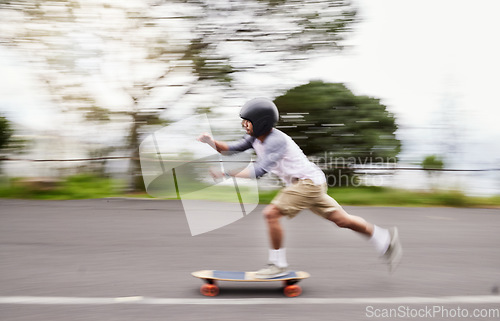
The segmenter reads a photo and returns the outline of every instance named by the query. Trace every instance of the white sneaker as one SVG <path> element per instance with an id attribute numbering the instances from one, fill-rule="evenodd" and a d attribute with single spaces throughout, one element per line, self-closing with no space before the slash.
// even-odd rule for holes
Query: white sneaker
<path id="1" fill-rule="evenodd" d="M 399 238 L 398 231 L 397 227 L 394 227 L 389 230 L 391 237 L 390 244 L 387 250 L 383 256 L 387 262 L 390 272 L 394 272 L 399 265 L 402 257 L 403 252 L 401 243 Z"/>
<path id="2" fill-rule="evenodd" d="M 280 277 L 289 274 L 289 271 L 287 267 L 279 267 L 274 264 L 269 263 L 266 268 L 264 268 L 256 272 L 255 277 L 261 279 L 270 279 Z"/>

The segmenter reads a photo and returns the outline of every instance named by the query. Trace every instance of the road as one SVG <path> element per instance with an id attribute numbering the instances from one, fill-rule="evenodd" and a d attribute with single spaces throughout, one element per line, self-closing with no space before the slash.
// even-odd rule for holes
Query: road
<path id="1" fill-rule="evenodd" d="M 192 237 L 180 201 L 115 199 L 50 201 L 0 200 L 0 320 L 205 320 L 357 320 L 380 319 L 386 313 L 414 314 L 430 319 L 429 311 L 434 308 L 432 319 L 441 319 L 445 309 L 449 315 L 466 312 L 470 320 L 475 310 L 499 318 L 495 313 L 500 310 L 500 250 L 500 209 L 346 207 L 347 211 L 382 226 L 398 225 L 405 252 L 401 267 L 393 274 L 389 274 L 386 267 L 365 239 L 351 231 L 341 229 L 307 211 L 292 220 L 284 220 L 289 262 L 292 268 L 308 271 L 313 277 L 302 282 L 303 294 L 298 298 L 284 298 L 276 283 L 256 284 L 221 283 L 221 294 L 214 298 L 203 297 L 198 292 L 201 281 L 192 277 L 190 272 L 202 269 L 253 270 L 264 266 L 267 258 L 267 232 L 260 213 L 262 206 L 239 221 L 214 231 Z M 203 206 L 208 214 L 223 207 L 223 203 L 204 202 Z"/>

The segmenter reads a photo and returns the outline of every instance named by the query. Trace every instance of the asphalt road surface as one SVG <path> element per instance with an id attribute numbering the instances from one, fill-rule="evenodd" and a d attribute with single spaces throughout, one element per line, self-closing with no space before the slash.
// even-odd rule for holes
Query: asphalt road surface
<path id="1" fill-rule="evenodd" d="M 500 209 L 346 207 L 347 211 L 382 226 L 398 226 L 404 249 L 404 258 L 398 270 L 391 275 L 366 239 L 348 230 L 343 230 L 307 211 L 292 220 L 284 220 L 289 262 L 292 268 L 309 272 L 312 277 L 301 282 L 303 293 L 299 298 L 284 298 L 278 283 L 220 283 L 221 293 L 217 298 L 204 297 L 199 292 L 202 281 L 191 276 L 190 272 L 203 269 L 254 270 L 266 265 L 268 244 L 266 227 L 260 214 L 262 206 L 237 222 L 205 234 L 192 237 L 180 201 L 101 199 L 103 200 L 47 201 L 0 200 L 0 320 L 106 320 L 304 320 L 437 319 L 488 320 L 500 319 Z M 204 202 L 202 206 L 208 214 L 224 208 L 224 203 Z"/>

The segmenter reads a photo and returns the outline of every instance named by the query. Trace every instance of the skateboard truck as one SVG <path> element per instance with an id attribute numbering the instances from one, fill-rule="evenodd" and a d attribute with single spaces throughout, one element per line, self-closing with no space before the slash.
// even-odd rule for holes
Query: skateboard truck
<path id="1" fill-rule="evenodd" d="M 281 281 L 283 285 L 283 294 L 287 297 L 298 297 L 302 292 L 302 288 L 297 284 L 300 280 L 310 277 L 309 273 L 301 271 L 291 271 L 286 275 L 269 279 L 260 279 L 255 277 L 255 272 L 231 271 L 205 270 L 193 272 L 192 275 L 205 281 L 205 284 L 202 285 L 200 289 L 201 294 L 212 297 L 217 296 L 220 292 L 217 281 L 253 282 L 270 282 Z"/>

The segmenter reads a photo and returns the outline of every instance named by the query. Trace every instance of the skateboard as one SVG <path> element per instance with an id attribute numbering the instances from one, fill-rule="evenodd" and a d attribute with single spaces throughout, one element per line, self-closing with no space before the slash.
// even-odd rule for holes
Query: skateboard
<path id="1" fill-rule="evenodd" d="M 256 272 L 232 271 L 206 270 L 202 270 L 191 273 L 194 277 L 204 280 L 206 283 L 201 286 L 200 291 L 204 296 L 217 296 L 219 293 L 219 288 L 216 281 L 254 282 L 272 282 L 281 281 L 284 287 L 283 292 L 286 297 L 298 297 L 302 292 L 301 287 L 296 284 L 301 280 L 311 277 L 309 273 L 302 271 L 290 271 L 287 275 L 269 279 L 260 279 L 255 277 Z"/>

